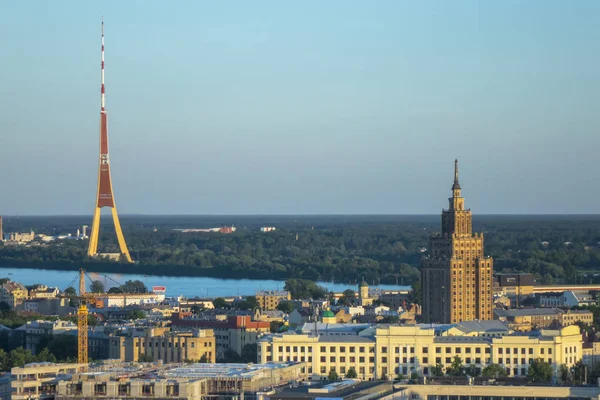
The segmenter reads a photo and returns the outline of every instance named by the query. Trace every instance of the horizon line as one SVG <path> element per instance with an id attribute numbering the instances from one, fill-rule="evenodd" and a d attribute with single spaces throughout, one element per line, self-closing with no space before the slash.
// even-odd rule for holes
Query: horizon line
<path id="1" fill-rule="evenodd" d="M 151 213 L 121 213 L 120 216 L 141 217 L 173 216 L 176 217 L 219 217 L 223 216 L 254 217 L 288 217 L 292 216 L 309 217 L 338 216 L 439 216 L 439 213 L 343 213 L 283 213 L 279 214 L 275 213 L 271 214 L 261 213 L 251 214 L 253 213 L 233 213 L 229 214 L 223 213 L 216 213 L 196 214 L 184 213 L 180 214 L 174 213 L 157 214 Z M 596 213 L 478 213 L 473 216 L 480 216 L 600 216 L 600 212 Z M 18 218 L 21 217 L 92 217 L 92 214 L 5 214 L 0 216 L 1 218 L 12 217 Z"/>

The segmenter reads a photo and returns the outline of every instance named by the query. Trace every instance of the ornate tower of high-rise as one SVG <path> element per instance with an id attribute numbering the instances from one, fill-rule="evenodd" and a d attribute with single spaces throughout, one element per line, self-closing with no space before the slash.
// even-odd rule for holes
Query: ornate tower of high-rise
<path id="1" fill-rule="evenodd" d="M 448 209 L 442 211 L 442 233 L 430 237 L 430 254 L 422 260 L 421 271 L 422 283 L 422 317 L 424 322 L 433 323 L 453 323 L 472 320 L 492 320 L 492 287 L 493 259 L 484 255 L 484 234 L 472 233 L 472 220 L 471 209 L 464 209 L 464 199 L 461 195 L 461 189 L 458 178 L 458 163 L 455 159 L 454 180 Z"/>
<path id="2" fill-rule="evenodd" d="M 102 19 L 101 54 L 101 102 L 100 125 L 100 150 L 98 180 L 96 206 L 94 214 L 88 250 L 88 256 L 95 256 L 97 253 L 99 234 L 101 209 L 105 207 L 111 208 L 116 233 L 121 253 L 127 261 L 132 262 L 121 228 L 115 203 L 111 179 L 110 168 L 108 139 L 107 124 L 107 113 L 105 105 L 104 62 L 104 23 Z"/>

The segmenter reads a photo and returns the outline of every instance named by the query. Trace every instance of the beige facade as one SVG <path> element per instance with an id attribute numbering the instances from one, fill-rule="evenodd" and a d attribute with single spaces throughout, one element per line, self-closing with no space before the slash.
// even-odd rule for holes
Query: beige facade
<path id="1" fill-rule="evenodd" d="M 495 385 L 491 386 L 485 385 L 474 386 L 464 385 L 395 385 L 398 390 L 392 395 L 381 400 L 423 400 L 454 399 L 468 400 L 495 399 L 545 399 L 596 399 L 600 398 L 600 389 L 597 387 L 567 387 L 545 386 L 503 386 Z"/>
<path id="2" fill-rule="evenodd" d="M 47 299 L 56 298 L 57 295 L 58 297 L 59 292 L 59 288 L 54 288 L 48 287 L 44 285 L 38 285 L 38 287 L 30 291 L 29 296 L 32 299 Z"/>
<path id="3" fill-rule="evenodd" d="M 56 392 L 56 388 L 55 384 L 57 377 L 73 374 L 80 372 L 87 368 L 87 364 L 53 364 L 42 363 L 38 364 L 29 364 L 25 367 L 11 368 L 11 374 L 14 380 L 11 382 L 12 390 L 12 400 L 24 400 L 46 398 L 52 398 Z"/>
<path id="4" fill-rule="evenodd" d="M 430 375 L 432 367 L 439 363 L 446 367 L 450 365 L 454 356 L 459 356 L 465 365 L 472 365 L 480 369 L 491 363 L 496 363 L 505 367 L 510 376 L 521 376 L 526 375 L 529 364 L 534 359 L 542 359 L 552 364 L 556 371 L 562 363 L 570 367 L 582 358 L 582 337 L 578 327 L 573 326 L 557 331 L 542 331 L 541 336 L 504 336 L 500 337 L 446 336 L 436 336 L 434 329 L 415 326 L 397 326 L 391 325 L 387 327 L 374 327 L 363 330 L 358 334 L 322 334 L 318 336 L 307 334 L 290 334 L 272 335 L 258 342 L 258 363 L 295 361 L 306 362 L 309 375 L 326 376 L 333 369 L 342 377 L 353 367 L 361 379 L 369 379 L 394 376 L 399 373 L 406 374 L 416 373 L 420 375 Z"/>
<path id="5" fill-rule="evenodd" d="M 216 362 L 216 345 L 214 333 L 211 329 L 197 331 L 195 334 L 185 334 L 158 336 L 124 337 L 114 337 L 110 338 L 110 358 L 125 361 L 138 361 L 143 354 L 150 357 L 156 361 L 161 360 L 166 363 L 177 362 L 182 362 L 187 360 L 198 361 L 204 358 L 208 362 Z"/>
<path id="6" fill-rule="evenodd" d="M 108 380 L 101 380 L 97 378 L 92 380 L 70 381 L 64 381 L 58 382 L 55 399 L 96 399 L 100 398 L 113 399 L 165 398 L 174 399 L 199 400 L 204 399 L 208 392 L 208 380 L 198 380 L 182 382 L 162 380 L 158 381 L 142 380 L 128 380 L 124 381 Z"/>
<path id="7" fill-rule="evenodd" d="M 565 312 L 558 315 L 558 319 L 561 325 L 564 326 L 574 325 L 580 322 L 588 326 L 593 325 L 593 313 L 588 310 L 569 310 Z"/>
<path id="8" fill-rule="evenodd" d="M 0 302 L 5 302 L 12 309 L 21 304 L 24 300 L 28 298 L 28 291 L 21 283 L 9 281 L 0 286 Z"/>
<path id="9" fill-rule="evenodd" d="M 305 379 L 306 375 L 302 371 L 305 367 L 304 363 L 259 365 L 255 364 L 178 364 L 123 362 L 112 360 L 106 360 L 89 364 L 51 364 L 47 363 L 29 364 L 25 367 L 12 369 L 12 382 L 5 387 L 10 380 L 10 375 L 0 380 L 0 398 L 9 400 L 12 386 L 13 399 L 21 400 L 32 399 L 137 399 L 145 398 L 160 399 L 179 399 L 198 400 L 221 397 L 231 399 L 243 399 L 244 395 L 253 397 L 258 392 L 271 390 L 277 386 Z"/>
<path id="10" fill-rule="evenodd" d="M 260 291 L 255 294 L 258 304 L 261 310 L 275 310 L 281 301 L 291 300 L 291 296 L 290 292 L 286 291 Z"/>
<path id="11" fill-rule="evenodd" d="M 461 188 L 458 181 L 458 167 L 455 161 L 455 179 L 452 188 L 453 195 L 449 200 L 449 209 L 442 212 L 442 233 L 430 238 L 430 255 L 423 259 L 421 267 L 422 285 L 422 318 L 424 322 L 435 323 L 455 323 L 463 321 L 492 319 L 493 296 L 492 289 L 493 259 L 484 255 L 484 234 L 473 233 L 471 209 L 464 209 L 464 199 L 461 195 Z"/>

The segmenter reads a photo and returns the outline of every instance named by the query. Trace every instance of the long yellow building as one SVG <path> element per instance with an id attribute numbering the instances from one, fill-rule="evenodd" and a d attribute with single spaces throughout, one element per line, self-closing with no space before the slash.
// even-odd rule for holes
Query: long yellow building
<path id="1" fill-rule="evenodd" d="M 374 379 L 414 373 L 423 376 L 432 375 L 432 368 L 438 364 L 449 367 L 455 356 L 460 357 L 465 366 L 473 366 L 481 370 L 491 363 L 502 365 L 510 376 L 525 376 L 532 360 L 541 359 L 551 364 L 557 372 L 562 363 L 570 367 L 582 358 L 582 337 L 578 326 L 570 326 L 557 331 L 542 331 L 528 335 L 504 334 L 492 331 L 466 332 L 451 327 L 443 335 L 434 328 L 423 325 L 407 325 L 373 326 L 357 333 L 350 324 L 330 324 L 328 330 L 306 333 L 275 334 L 261 339 L 258 346 L 258 363 L 298 361 L 307 363 L 307 375 L 325 377 L 333 370 L 342 377 L 353 367 L 360 379 Z"/>

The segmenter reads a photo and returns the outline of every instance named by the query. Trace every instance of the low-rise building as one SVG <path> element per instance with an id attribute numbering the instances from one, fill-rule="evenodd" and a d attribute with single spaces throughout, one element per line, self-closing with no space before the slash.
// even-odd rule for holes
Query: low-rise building
<path id="1" fill-rule="evenodd" d="M 32 299 L 41 299 L 56 298 L 60 292 L 58 288 L 54 287 L 54 288 L 43 285 L 35 285 L 37 286 L 29 291 L 29 297 Z"/>
<path id="2" fill-rule="evenodd" d="M 529 273 L 494 273 L 494 281 L 493 285 L 495 293 L 504 294 L 510 297 L 527 297 L 533 295 L 534 291 L 535 279 L 534 275 Z"/>
<path id="3" fill-rule="evenodd" d="M 259 309 L 257 309 L 254 314 L 254 321 L 275 322 L 279 322 L 283 323 L 288 321 L 288 318 L 285 312 L 278 310 L 266 310 L 262 311 Z"/>
<path id="4" fill-rule="evenodd" d="M 21 304 L 16 307 L 19 310 L 46 315 L 52 315 L 63 316 L 72 312 L 75 308 L 70 306 L 69 299 L 63 298 L 58 298 L 37 298 L 24 300 Z"/>
<path id="5" fill-rule="evenodd" d="M 166 363 L 181 362 L 188 360 L 199 362 L 199 361 L 215 363 L 216 359 L 216 345 L 214 333 L 211 329 L 205 330 L 196 330 L 192 333 L 167 334 L 167 333 L 157 336 L 149 334 L 148 336 L 130 336 L 126 337 L 120 336 L 110 338 L 110 358 L 125 361 L 138 361 L 142 355 L 144 355 L 156 361 L 160 360 Z"/>
<path id="6" fill-rule="evenodd" d="M 13 400 L 35 400 L 45 398 L 53 398 L 56 394 L 56 386 L 58 380 L 85 370 L 89 364 L 64 364 L 42 363 L 27 364 L 23 367 L 16 367 L 11 369 L 11 374 L 13 378 L 11 383 Z"/>
<path id="7" fill-rule="evenodd" d="M 5 303 L 12 309 L 16 308 L 19 305 L 28 297 L 28 291 L 25 286 L 18 282 L 8 281 L 0 286 L 0 301 Z"/>
<path id="8" fill-rule="evenodd" d="M 178 299 L 178 304 L 179 310 L 175 310 L 178 311 L 187 312 L 191 312 L 193 307 L 202 310 L 210 309 L 214 309 L 213 299 L 205 299 L 196 297 L 194 298 L 184 298 L 182 297 Z"/>
<path id="9" fill-rule="evenodd" d="M 593 325 L 593 313 L 588 310 L 569 310 L 560 314 L 558 319 L 559 323 L 563 326 L 576 325 L 574 324 L 582 323 L 589 326 Z"/>
<path id="10" fill-rule="evenodd" d="M 286 291 L 258 291 L 255 295 L 258 305 L 262 310 L 275 310 L 281 301 L 286 300 L 291 300 L 291 296 L 290 292 Z"/>
<path id="11" fill-rule="evenodd" d="M 393 395 L 385 398 L 387 400 L 423 400 L 446 399 L 476 400 L 485 399 L 518 399 L 523 400 L 570 399 L 593 400 L 597 399 L 600 395 L 600 389 L 597 387 L 570 387 L 548 386 L 532 386 L 484 385 L 418 385 L 396 384 Z"/>
<path id="12" fill-rule="evenodd" d="M 569 368 L 582 359 L 582 337 L 577 325 L 558 330 L 533 332 L 527 335 L 517 334 L 498 337 L 482 336 L 439 336 L 431 325 L 375 325 L 353 334 L 341 335 L 327 335 L 307 333 L 272 334 L 260 340 L 258 348 L 258 362 L 283 362 L 292 361 L 307 362 L 308 374 L 319 380 L 333 371 L 343 377 L 353 367 L 361 379 L 376 379 L 401 373 L 405 375 L 414 373 L 424 376 L 432 375 L 432 367 L 440 364 L 446 367 L 450 366 L 455 356 L 460 357 L 465 365 L 471 365 L 480 371 L 490 363 L 501 364 L 511 376 L 526 376 L 531 361 L 537 359 L 550 362 L 556 374 L 563 363 Z"/>
<path id="13" fill-rule="evenodd" d="M 314 312 L 307 308 L 301 308 L 299 309 L 294 309 L 289 315 L 289 324 L 291 328 L 295 328 L 295 327 L 304 325 L 306 322 L 311 321 L 314 317 Z"/>
<path id="14" fill-rule="evenodd" d="M 23 244 L 31 242 L 35 239 L 35 235 L 34 231 L 30 231 L 30 232 L 21 233 L 17 232 L 14 232 L 5 234 L 5 239 L 4 237 L 5 244 Z"/>
<path id="15" fill-rule="evenodd" d="M 143 293 L 127 294 L 105 293 L 95 295 L 95 300 L 101 303 L 105 308 L 120 307 L 125 307 L 134 305 L 155 304 L 159 304 L 165 300 L 165 294 L 161 293 Z"/>
<path id="16" fill-rule="evenodd" d="M 256 343 L 259 337 L 270 332 L 270 323 L 265 321 L 253 321 L 251 316 L 247 315 L 240 316 L 232 315 L 227 316 L 226 320 L 205 319 L 193 318 L 190 313 L 174 313 L 171 318 L 171 329 L 174 331 L 184 331 L 196 329 L 213 329 L 216 340 L 216 355 L 217 359 L 222 358 L 228 350 L 232 350 L 240 355 L 244 345 Z"/>
<path id="17" fill-rule="evenodd" d="M 77 331 L 77 325 L 70 321 L 64 321 L 60 320 L 54 321 L 46 321 L 40 320 L 38 321 L 30 321 L 29 322 L 16 330 L 25 330 L 25 349 L 31 351 L 32 354 L 37 355 L 38 345 L 43 337 L 59 335 L 64 334 L 70 331 Z"/>
<path id="18" fill-rule="evenodd" d="M 211 364 L 165 365 L 161 363 L 126 363 L 113 360 L 88 364 L 29 364 L 22 368 L 13 368 L 12 372 L 15 379 L 12 383 L 13 399 L 21 400 L 42 398 L 62 400 L 89 399 L 176 399 L 199 400 L 210 398 L 243 398 L 247 396 L 254 397 L 257 392 L 268 391 L 291 382 L 297 382 L 305 378 L 305 365 L 301 363 L 288 363 L 260 365 L 238 364 Z"/>
<path id="19" fill-rule="evenodd" d="M 596 305 L 597 301 L 594 295 L 586 291 L 576 291 L 568 290 L 561 292 L 543 292 L 536 295 L 538 303 L 540 307 L 564 307 L 568 308 L 582 306 Z"/>
<path id="20" fill-rule="evenodd" d="M 510 309 L 506 310 L 502 309 L 494 309 L 494 318 L 504 322 L 514 330 L 526 332 L 536 328 L 544 328 L 559 322 L 559 317 L 562 312 L 562 310 L 554 308 L 544 308 L 540 309 L 536 308 L 526 308 L 522 309 Z"/>

